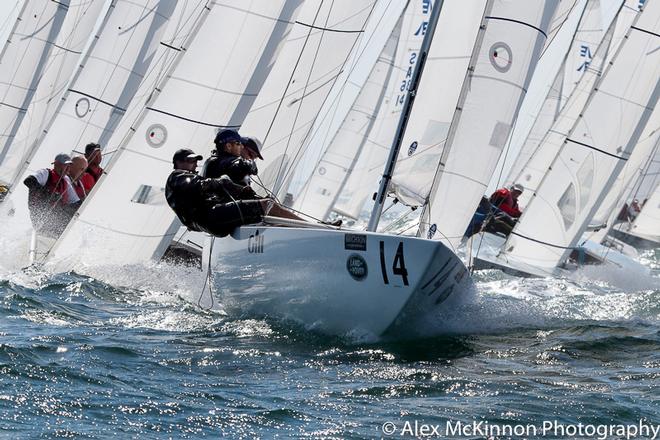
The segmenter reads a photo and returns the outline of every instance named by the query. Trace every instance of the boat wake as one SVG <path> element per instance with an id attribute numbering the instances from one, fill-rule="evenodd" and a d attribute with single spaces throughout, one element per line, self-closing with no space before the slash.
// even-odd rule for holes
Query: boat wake
<path id="1" fill-rule="evenodd" d="M 209 292 L 205 274 L 196 268 L 160 263 L 126 266 L 93 265 L 77 268 L 86 275 L 73 272 L 52 274 L 45 269 L 14 270 L 0 265 L 1 288 L 14 296 L 14 315 L 35 322 L 57 326 L 114 326 L 126 329 L 144 328 L 163 331 L 182 332 L 212 331 L 228 337 L 245 337 L 270 338 L 293 333 L 306 340 L 305 333 L 322 333 L 321 327 L 293 322 L 274 321 L 265 314 L 257 316 L 249 313 L 250 306 L 236 303 L 224 304 L 218 292 Z M 496 270 L 482 271 L 475 273 L 476 288 L 471 294 L 447 303 L 436 314 L 417 324 L 416 328 L 405 334 L 390 334 L 385 338 L 364 332 L 357 322 L 353 330 L 339 338 L 348 344 L 377 343 L 389 340 L 462 335 L 500 334 L 523 330 L 548 330 L 583 325 L 599 324 L 608 325 L 626 322 L 657 323 L 660 315 L 660 278 L 615 272 L 609 274 L 616 283 L 589 280 L 590 271 L 600 268 L 588 268 L 579 280 L 515 278 Z M 39 304 L 39 298 L 55 295 L 57 300 Z"/>

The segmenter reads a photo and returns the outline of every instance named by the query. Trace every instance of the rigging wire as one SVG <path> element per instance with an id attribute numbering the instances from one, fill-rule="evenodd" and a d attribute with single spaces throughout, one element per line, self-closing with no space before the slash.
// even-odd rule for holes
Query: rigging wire
<path id="1" fill-rule="evenodd" d="M 212 310 L 215 304 L 214 299 L 214 295 L 212 285 L 211 258 L 216 237 L 211 235 L 211 241 L 209 247 L 209 256 L 207 264 L 206 273 L 204 284 L 202 290 L 198 299 L 197 304 L 201 309 L 206 309 L 202 306 L 201 301 L 204 295 L 207 285 L 208 285 L 209 294 L 210 294 L 211 303 L 210 307 L 205 310 Z"/>

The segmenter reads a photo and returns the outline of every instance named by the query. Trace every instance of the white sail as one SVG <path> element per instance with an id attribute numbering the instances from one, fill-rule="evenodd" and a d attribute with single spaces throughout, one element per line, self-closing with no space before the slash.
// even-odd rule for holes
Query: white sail
<path id="1" fill-rule="evenodd" d="M 604 35 L 607 26 L 603 24 L 601 5 L 602 0 L 587 0 L 584 11 L 572 42 L 567 54 L 564 67 L 562 94 L 562 105 L 569 96 L 583 74 L 589 66 L 599 45 Z M 621 4 L 622 0 L 618 0 Z"/>
<path id="2" fill-rule="evenodd" d="M 15 173 L 7 200 L 13 201 L 11 213 L 16 219 L 24 218 L 25 225 L 29 225 L 27 209 L 28 190 L 21 182 L 37 170 L 49 167 L 55 155 L 61 152 L 84 151 L 84 146 L 91 141 L 105 145 L 129 107 L 143 78 L 150 72 L 154 78 L 158 73 L 149 69 L 158 51 L 177 52 L 159 44 L 169 21 L 176 7 L 176 0 L 150 0 L 142 4 L 127 0 L 114 0 L 87 52 L 77 67 L 76 72 L 64 92 L 50 121 L 45 125 L 43 133 Z"/>
<path id="3" fill-rule="evenodd" d="M 259 138 L 263 143 L 262 153 L 265 159 L 260 166 L 259 178 L 263 186 L 281 198 L 285 195 L 297 164 L 301 157 L 319 113 L 333 86 L 345 68 L 351 52 L 356 47 L 375 4 L 375 0 L 359 2 L 352 0 L 342 0 L 331 2 L 315 1 L 306 1 L 273 70 L 241 128 L 241 133 Z"/>
<path id="4" fill-rule="evenodd" d="M 282 41 L 286 38 L 301 5 L 301 1 L 246 2 L 235 0 L 208 3 L 196 20 L 194 31 L 182 45 L 176 61 L 164 80 L 154 90 L 152 99 L 124 137 L 118 133 L 109 143 L 109 148 L 119 148 L 94 191 L 90 195 L 51 253 L 52 259 L 74 265 L 77 261 L 92 262 L 101 254 L 104 263 L 124 264 L 141 263 L 162 255 L 180 224 L 165 200 L 163 187 L 172 167 L 171 159 L 176 149 L 189 146 L 204 154 L 210 153 L 212 140 L 218 128 L 240 126 L 277 56 Z M 217 33 L 222 28 L 222 39 Z"/>
<path id="5" fill-rule="evenodd" d="M 541 268 L 551 269 L 563 263 L 594 215 L 606 192 L 625 164 L 639 140 L 657 102 L 660 91 L 660 53 L 657 49 L 660 38 L 655 32 L 660 27 L 660 2 L 649 2 L 637 17 L 600 80 L 596 82 L 585 109 L 562 142 L 563 146 L 503 248 L 503 258 L 526 262 Z"/>
<path id="6" fill-rule="evenodd" d="M 436 230 L 440 233 L 435 237 L 456 248 L 485 189 L 508 137 L 536 63 L 546 40 L 546 34 L 558 2 L 550 1 L 541 4 L 519 1 L 497 2 L 487 5 L 481 31 L 474 49 L 456 111 L 439 118 L 437 108 L 447 95 L 419 95 L 423 102 L 417 102 L 410 120 L 420 119 L 416 129 L 409 127 L 406 133 L 394 181 L 397 196 L 409 202 L 415 201 L 422 206 L 430 196 L 420 227 L 420 233 L 431 238 Z M 430 80 L 437 89 L 442 82 L 435 76 L 425 74 L 422 83 Z M 414 113 L 419 108 L 429 116 L 417 118 Z M 465 76 L 466 69 L 457 73 Z"/>
<path id="7" fill-rule="evenodd" d="M 325 219 L 341 196 L 346 203 L 341 213 L 357 219 L 367 191 L 373 191 L 375 178 L 381 170 L 393 135 L 400 110 L 400 105 L 394 96 L 401 93 L 400 89 L 416 60 L 416 55 L 424 33 L 418 30 L 430 8 L 425 8 L 421 0 L 410 3 L 397 22 L 353 104 L 342 122 L 308 181 L 296 200 L 296 209 L 316 218 Z M 378 166 L 369 173 L 370 157 L 379 156 Z M 371 182 L 372 188 L 356 187 L 355 181 Z"/>
<path id="8" fill-rule="evenodd" d="M 568 49 L 551 85 L 548 90 L 537 116 L 520 149 L 506 181 L 511 184 L 518 182 L 523 171 L 550 129 L 557 119 L 567 99 L 572 93 L 576 86 L 579 79 L 592 61 L 600 42 L 603 38 L 600 0 L 587 0 L 574 33 Z"/>
<path id="9" fill-rule="evenodd" d="M 14 186 L 18 177 L 22 174 L 22 167 L 27 159 L 32 148 L 36 147 L 46 125 L 54 115 L 59 106 L 61 97 L 66 91 L 66 87 L 79 63 L 78 61 L 90 38 L 104 6 L 108 5 L 104 2 L 90 2 L 86 0 L 71 1 L 67 14 L 36 91 L 25 116 L 13 139 L 9 140 L 5 145 L 6 153 L 4 160 L 0 160 L 0 181 Z M 114 8 L 107 9 L 106 15 L 110 13 Z"/>
<path id="10" fill-rule="evenodd" d="M 585 238 L 600 243 L 614 224 L 619 213 L 624 204 L 636 197 L 637 182 L 643 178 L 643 174 L 649 167 L 660 145 L 660 132 L 658 128 L 660 121 L 660 108 L 656 108 L 632 153 L 622 170 L 613 183 L 590 222 L 590 227 L 598 230 L 591 233 L 585 234 Z"/>
<path id="11" fill-rule="evenodd" d="M 660 242 L 660 187 L 659 185 L 644 205 L 641 211 L 633 223 L 630 232 L 638 235 L 654 239 L 655 241 Z"/>
<path id="12" fill-rule="evenodd" d="M 512 171 L 507 180 L 511 183 L 521 183 L 526 189 L 519 199 L 519 204 L 524 208 L 528 204 L 562 145 L 565 137 L 583 110 L 595 84 L 601 77 L 603 70 L 624 39 L 625 34 L 622 30 L 627 30 L 635 18 L 638 10 L 633 10 L 623 4 L 613 22 L 609 26 L 602 40 L 595 51 L 588 67 L 582 74 L 578 83 L 573 89 L 553 124 L 547 131 L 531 156 L 523 166 L 519 165 Z M 517 162 L 523 161 L 522 156 Z"/>
<path id="13" fill-rule="evenodd" d="M 6 159 L 11 145 L 24 118 L 29 105 L 33 98 L 38 85 L 50 61 L 50 55 L 55 45 L 69 9 L 69 0 L 61 1 L 29 1 L 25 2 L 7 42 L 0 56 L 0 165 Z"/>

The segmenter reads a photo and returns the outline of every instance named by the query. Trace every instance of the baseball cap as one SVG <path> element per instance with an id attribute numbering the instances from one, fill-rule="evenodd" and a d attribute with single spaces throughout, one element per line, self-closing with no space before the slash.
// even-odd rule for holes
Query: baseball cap
<path id="1" fill-rule="evenodd" d="M 245 147 L 249 149 L 255 153 L 259 159 L 263 160 L 263 155 L 262 157 L 260 150 L 261 152 L 262 145 L 260 141 L 258 139 L 250 137 L 246 137 L 244 142 L 243 142 Z"/>
<path id="2" fill-rule="evenodd" d="M 238 132 L 234 130 L 229 129 L 225 129 L 217 133 L 214 142 L 217 145 L 223 144 L 229 142 L 235 141 L 237 142 L 246 143 L 247 139 L 240 136 Z"/>
<path id="3" fill-rule="evenodd" d="M 511 187 L 512 190 L 522 192 L 520 193 L 524 192 L 524 186 L 518 182 Z"/>
<path id="4" fill-rule="evenodd" d="M 94 143 L 90 143 L 85 146 L 85 155 L 90 155 L 93 151 L 97 149 L 101 149 L 101 148 L 100 144 Z"/>
<path id="5" fill-rule="evenodd" d="M 70 164 L 72 163 L 71 158 L 68 154 L 64 153 L 61 153 L 56 155 L 54 160 L 53 163 Z"/>
<path id="6" fill-rule="evenodd" d="M 173 162 L 180 161 L 184 161 L 188 159 L 192 159 L 201 160 L 204 158 L 202 156 L 195 153 L 190 149 L 184 148 L 185 149 L 181 149 L 177 150 L 173 156 Z"/>

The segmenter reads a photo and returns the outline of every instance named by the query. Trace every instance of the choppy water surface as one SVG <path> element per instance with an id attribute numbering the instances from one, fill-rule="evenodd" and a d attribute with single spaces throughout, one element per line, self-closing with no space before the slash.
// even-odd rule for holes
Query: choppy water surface
<path id="1" fill-rule="evenodd" d="M 160 265 L 150 267 L 98 268 L 89 276 L 0 269 L 0 435 L 12 438 L 45 437 L 107 438 L 114 437 L 162 438 L 235 437 L 412 438 L 414 423 L 428 425 L 426 433 L 439 437 L 483 438 L 484 426 L 523 425 L 539 428 L 525 437 L 564 438 L 571 432 L 540 432 L 544 422 L 553 421 L 561 425 L 635 425 L 660 423 L 660 255 L 651 251 L 641 258 L 655 273 L 646 279 L 613 273 L 607 282 L 520 279 L 496 271 L 477 274 L 478 291 L 459 306 L 454 315 L 428 325 L 427 338 L 405 341 L 323 336 L 295 324 L 225 313 L 217 301 L 211 311 L 197 305 L 209 306 L 207 297 L 198 299 L 205 280 L 193 269 Z M 475 431 L 451 436 L 446 427 L 482 422 Z M 393 436 L 382 433 L 395 427 Z"/>

